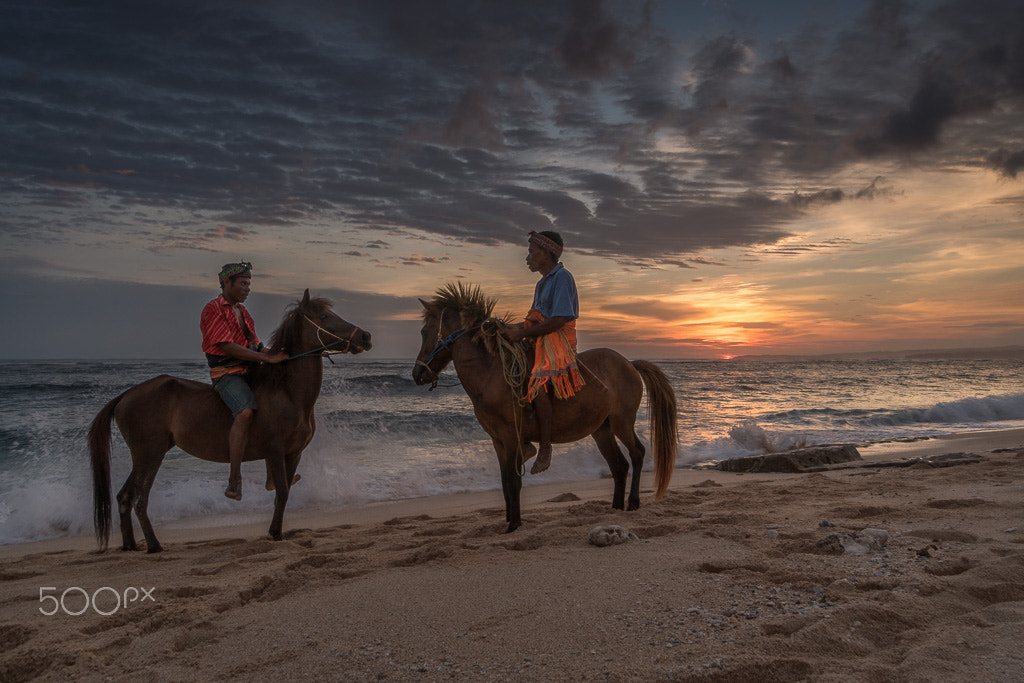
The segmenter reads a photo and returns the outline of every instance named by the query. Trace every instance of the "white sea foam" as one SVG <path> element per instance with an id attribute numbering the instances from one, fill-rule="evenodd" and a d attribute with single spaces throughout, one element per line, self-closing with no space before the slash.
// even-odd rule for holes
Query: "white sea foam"
<path id="1" fill-rule="evenodd" d="M 680 466 L 819 443 L 864 442 L 931 436 L 977 428 L 994 429 L 1024 426 L 1024 362 L 883 363 L 661 363 L 679 397 Z M 375 502 L 465 491 L 495 490 L 495 506 L 501 506 L 499 466 L 489 438 L 477 424 L 468 398 L 460 388 L 428 392 L 408 379 L 409 362 L 362 362 L 328 367 L 317 411 L 318 430 L 299 467 L 302 480 L 291 492 L 288 511 L 351 508 Z M 0 392 L 10 399 L 0 405 L 0 545 L 92 532 L 92 486 L 85 440 L 88 423 L 103 404 L 129 386 L 160 372 L 203 378 L 201 363 L 82 363 L 0 365 Z M 228 466 L 203 462 L 172 449 L 165 460 L 151 494 L 150 513 L 158 532 L 163 525 L 239 524 L 271 520 L 274 494 L 264 490 L 265 466 L 260 462 L 243 464 L 244 498 L 238 503 L 223 497 Z M 525 475 L 524 484 L 607 477 L 607 467 L 591 439 L 556 447 L 551 468 L 541 476 Z M 112 491 L 117 493 L 130 469 L 128 450 L 115 431 L 112 456 Z M 648 445 L 646 403 L 638 416 L 637 431 Z"/>
<path id="2" fill-rule="evenodd" d="M 925 409 L 906 409 L 894 411 L 888 414 L 875 416 L 866 420 L 866 424 L 888 424 L 897 425 L 921 423 L 928 424 L 973 424 L 1024 420 L 1024 393 L 1003 395 L 993 395 L 980 398 L 968 398 L 947 402 L 942 402 Z"/>

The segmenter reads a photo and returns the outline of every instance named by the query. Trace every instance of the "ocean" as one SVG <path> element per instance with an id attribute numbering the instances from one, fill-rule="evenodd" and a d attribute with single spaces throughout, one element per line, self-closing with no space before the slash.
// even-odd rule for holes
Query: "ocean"
<path id="1" fill-rule="evenodd" d="M 1024 427 L 1024 360 L 852 360 L 774 361 L 656 361 L 672 381 L 679 402 L 680 468 L 732 457 L 815 444 L 846 443 L 864 444 L 924 438 L 959 432 Z M 492 444 L 474 418 L 470 401 L 460 387 L 429 389 L 412 383 L 412 362 L 341 356 L 325 366 L 323 389 L 316 409 L 318 429 L 298 468 L 303 480 L 292 489 L 288 511 L 346 509 L 378 502 L 465 491 L 501 490 Z M 91 419 L 112 398 L 136 383 L 163 373 L 206 382 L 204 361 L 117 361 L 0 361 L 0 545 L 92 533 L 92 492 L 86 436 Z M 150 515 L 157 529 L 172 523 L 207 526 L 270 521 L 273 494 L 264 490 L 264 463 L 243 464 L 244 500 L 236 503 L 223 497 L 228 465 L 205 463 L 173 448 L 166 457 L 151 494 Z M 551 469 L 535 479 L 527 474 L 523 483 L 599 478 L 608 470 L 591 439 L 556 447 Z M 119 490 L 130 468 L 128 451 L 115 428 L 112 452 L 112 490 Z M 647 440 L 646 400 L 637 426 L 642 439 Z M 449 367 L 440 384 L 455 384 L 457 379 Z"/>

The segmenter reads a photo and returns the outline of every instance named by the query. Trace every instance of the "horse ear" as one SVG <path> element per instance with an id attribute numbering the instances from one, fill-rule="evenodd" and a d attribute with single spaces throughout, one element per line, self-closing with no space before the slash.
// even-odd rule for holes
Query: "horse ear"
<path id="1" fill-rule="evenodd" d="M 301 303 L 302 306 L 308 306 L 310 301 L 310 295 L 308 287 L 304 292 L 304 294 Z"/>
<path id="2" fill-rule="evenodd" d="M 422 299 L 418 299 L 418 301 L 422 304 L 425 309 L 429 310 L 430 308 L 429 304 L 425 301 Z"/>

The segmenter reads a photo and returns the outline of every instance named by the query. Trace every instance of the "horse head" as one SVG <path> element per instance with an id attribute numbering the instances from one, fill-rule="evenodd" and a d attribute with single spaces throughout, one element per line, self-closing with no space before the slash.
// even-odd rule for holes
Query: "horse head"
<path id="1" fill-rule="evenodd" d="M 455 335 L 462 331 L 457 314 L 450 309 L 434 306 L 430 303 L 420 299 L 420 303 L 424 306 L 423 325 L 421 332 L 422 340 L 412 375 L 417 385 L 431 384 L 436 386 L 439 375 L 452 360 L 451 347 L 455 340 Z"/>
<path id="2" fill-rule="evenodd" d="M 452 347 L 456 340 L 464 335 L 491 315 L 496 301 L 483 295 L 478 287 L 455 283 L 450 283 L 438 291 L 430 301 L 419 300 L 424 309 L 421 345 L 412 374 L 415 382 L 420 386 L 429 383 L 436 385 L 438 376 L 452 360 Z"/>
<path id="3" fill-rule="evenodd" d="M 305 354 L 316 355 L 338 353 L 348 353 L 357 354 L 372 348 L 370 333 L 355 326 L 334 313 L 330 300 L 322 298 L 311 298 L 307 288 L 302 299 L 290 309 L 281 325 L 274 333 L 271 340 L 271 347 L 277 349 L 285 349 L 293 355 Z"/>

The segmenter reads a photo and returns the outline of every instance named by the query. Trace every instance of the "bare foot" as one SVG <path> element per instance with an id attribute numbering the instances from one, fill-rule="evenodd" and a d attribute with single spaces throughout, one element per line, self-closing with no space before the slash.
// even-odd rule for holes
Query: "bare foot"
<path id="1" fill-rule="evenodd" d="M 550 465 L 552 449 L 551 444 L 541 444 L 537 457 L 531 469 L 531 474 L 538 474 L 547 470 Z"/>
<path id="2" fill-rule="evenodd" d="M 275 483 L 274 485 L 273 480 L 268 478 L 265 484 L 265 489 L 268 491 L 274 491 L 276 488 Z M 291 482 L 291 486 L 294 486 L 301 478 L 301 474 L 296 474 Z"/>
<path id="3" fill-rule="evenodd" d="M 241 478 L 236 479 L 230 479 L 228 486 L 223 494 L 232 500 L 239 501 L 242 499 L 242 493 Z"/>

